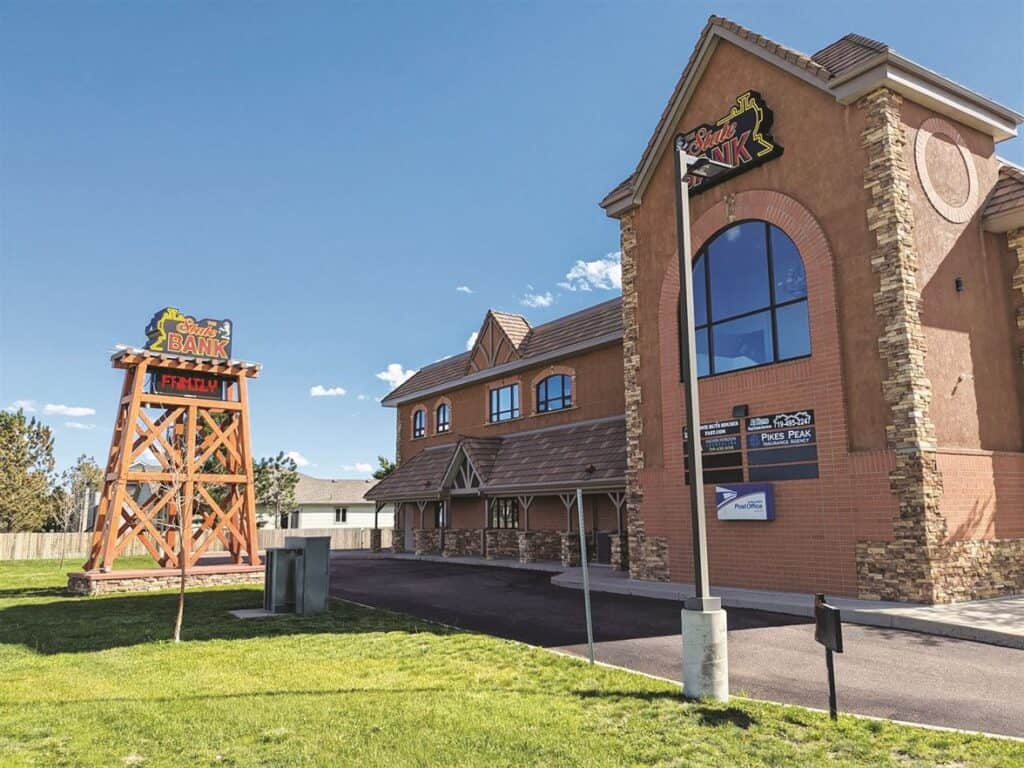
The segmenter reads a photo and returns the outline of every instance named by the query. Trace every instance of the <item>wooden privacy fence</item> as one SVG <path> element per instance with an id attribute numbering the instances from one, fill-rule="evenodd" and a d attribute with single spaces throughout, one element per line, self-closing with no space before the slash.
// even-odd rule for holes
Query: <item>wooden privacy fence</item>
<path id="1" fill-rule="evenodd" d="M 60 557 L 64 546 L 65 557 L 73 560 L 87 557 L 90 550 L 91 532 L 73 533 L 29 532 L 25 533 L 0 533 L 0 560 L 56 559 Z M 331 549 L 369 549 L 371 528 L 332 528 L 327 529 L 300 529 L 294 530 L 262 529 L 258 531 L 258 545 L 260 550 L 284 546 L 286 536 L 331 536 Z M 126 556 L 149 554 L 138 540 L 133 540 L 122 553 Z M 390 547 L 392 530 L 388 528 L 381 528 L 382 547 Z M 222 552 L 226 549 L 219 540 L 209 546 L 208 552 Z"/>

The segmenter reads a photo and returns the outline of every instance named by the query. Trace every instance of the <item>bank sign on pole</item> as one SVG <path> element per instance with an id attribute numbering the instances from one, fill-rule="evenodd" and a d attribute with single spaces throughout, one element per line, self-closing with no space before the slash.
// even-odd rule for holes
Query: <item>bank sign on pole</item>
<path id="1" fill-rule="evenodd" d="M 732 169 L 710 177 L 689 174 L 686 178 L 690 194 L 695 195 L 714 185 L 782 155 L 784 148 L 774 140 L 771 133 L 773 114 L 757 91 L 748 91 L 737 97 L 729 112 L 714 122 L 700 125 L 681 134 L 686 153 L 695 157 L 705 157 L 731 167 Z"/>
<path id="2" fill-rule="evenodd" d="M 198 319 L 183 314 L 180 310 L 172 307 L 166 307 L 155 314 L 146 328 L 147 342 L 144 348 L 154 351 L 221 361 L 228 361 L 231 356 L 232 324 L 230 320 Z"/>

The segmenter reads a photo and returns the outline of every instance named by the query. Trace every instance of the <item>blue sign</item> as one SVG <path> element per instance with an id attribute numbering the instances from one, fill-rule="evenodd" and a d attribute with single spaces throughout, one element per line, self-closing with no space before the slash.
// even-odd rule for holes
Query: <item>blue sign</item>
<path id="1" fill-rule="evenodd" d="M 747 438 L 748 448 L 753 449 L 805 445 L 816 443 L 816 432 L 815 427 L 798 427 L 781 430 L 770 430 L 748 433 Z"/>
<path id="2" fill-rule="evenodd" d="M 774 519 L 774 508 L 773 485 L 766 483 L 748 483 L 744 484 L 716 485 L 715 494 L 717 519 L 724 520 L 770 521 Z"/>

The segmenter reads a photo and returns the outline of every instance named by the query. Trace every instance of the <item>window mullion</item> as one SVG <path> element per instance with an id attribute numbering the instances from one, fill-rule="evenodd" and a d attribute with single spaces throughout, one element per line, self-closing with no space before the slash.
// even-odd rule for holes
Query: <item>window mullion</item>
<path id="1" fill-rule="evenodd" d="M 771 225 L 765 221 L 765 241 L 768 275 L 769 282 L 770 318 L 772 337 L 772 361 L 776 363 L 779 359 L 779 351 L 776 312 L 776 299 L 775 290 L 774 269 L 771 239 Z"/>

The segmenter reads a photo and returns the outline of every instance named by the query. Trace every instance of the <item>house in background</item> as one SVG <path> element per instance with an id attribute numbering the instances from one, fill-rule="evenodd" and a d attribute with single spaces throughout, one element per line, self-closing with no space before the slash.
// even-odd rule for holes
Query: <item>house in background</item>
<path id="1" fill-rule="evenodd" d="M 299 472 L 299 479 L 295 491 L 296 504 L 293 508 L 282 512 L 278 519 L 272 509 L 263 504 L 257 504 L 257 519 L 263 528 L 276 529 L 374 528 L 376 504 L 363 496 L 375 484 L 374 480 L 320 479 Z M 381 508 L 376 518 L 376 528 L 390 528 L 393 522 L 393 506 L 387 505 Z"/>

